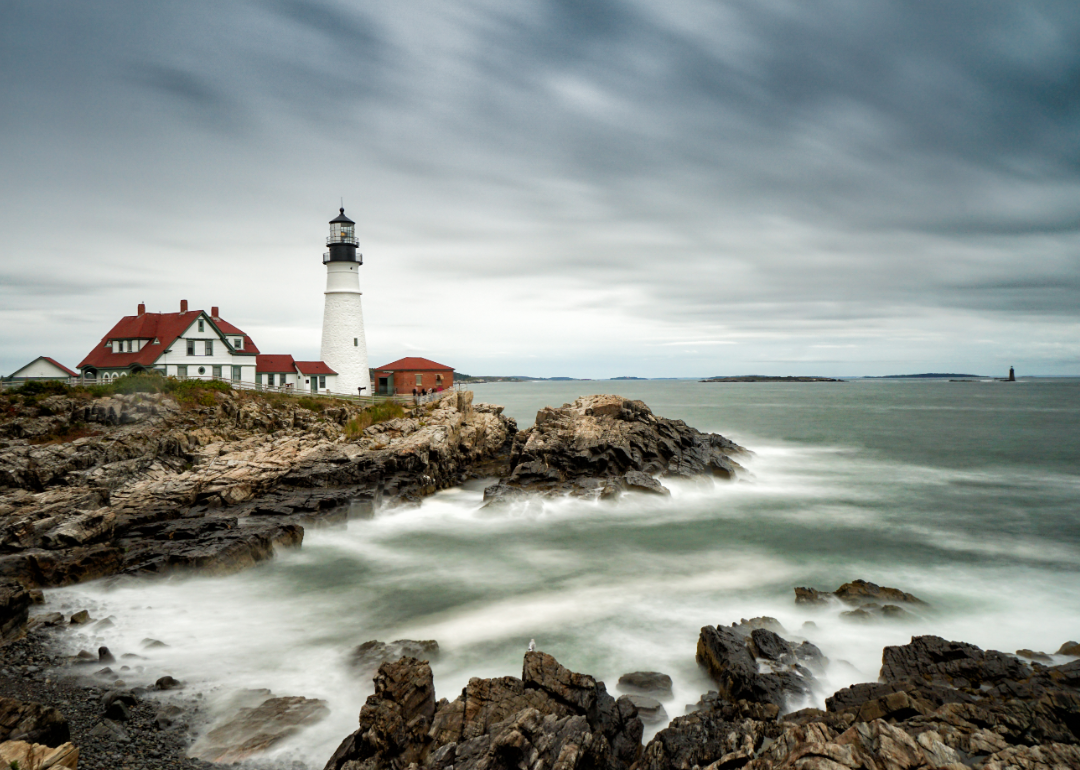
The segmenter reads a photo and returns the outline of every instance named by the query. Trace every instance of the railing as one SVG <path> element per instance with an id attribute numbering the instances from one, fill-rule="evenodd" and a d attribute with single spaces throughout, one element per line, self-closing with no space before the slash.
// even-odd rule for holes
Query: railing
<path id="1" fill-rule="evenodd" d="M 326 239 L 326 245 L 329 246 L 335 244 L 347 244 L 355 246 L 358 246 L 358 239 L 354 237 L 342 235 L 332 235 Z"/>
<path id="2" fill-rule="evenodd" d="M 324 265 L 331 261 L 330 252 L 324 252 L 322 261 Z M 355 261 L 359 264 L 363 265 L 363 255 L 357 252 Z M 338 260 L 341 261 L 352 261 L 350 260 Z"/>

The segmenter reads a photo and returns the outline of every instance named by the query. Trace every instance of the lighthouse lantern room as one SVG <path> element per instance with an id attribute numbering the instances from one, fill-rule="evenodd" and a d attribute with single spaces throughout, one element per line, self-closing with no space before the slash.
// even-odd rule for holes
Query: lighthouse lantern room
<path id="1" fill-rule="evenodd" d="M 330 221 L 330 236 L 326 242 L 329 250 L 323 254 L 323 262 L 326 266 L 327 273 L 322 334 L 321 357 L 328 366 L 338 373 L 337 385 L 341 392 L 371 395 L 358 268 L 362 263 L 362 255 L 357 254 L 358 241 L 355 235 L 355 223 L 345 215 L 342 207 L 339 216 Z"/>

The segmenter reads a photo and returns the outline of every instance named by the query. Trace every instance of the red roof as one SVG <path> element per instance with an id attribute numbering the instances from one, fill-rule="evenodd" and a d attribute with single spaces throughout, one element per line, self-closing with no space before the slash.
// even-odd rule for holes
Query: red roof
<path id="1" fill-rule="evenodd" d="M 145 313 L 141 315 L 123 317 L 102 339 L 77 367 L 81 370 L 88 368 L 123 368 L 134 365 L 151 367 L 158 359 L 200 315 L 205 315 L 202 310 L 194 310 L 180 313 Z M 117 339 L 142 339 L 151 341 L 138 351 L 119 353 L 105 347 L 105 343 Z M 238 328 L 219 320 L 210 320 L 211 325 L 226 334 L 244 334 Z M 258 353 L 257 349 L 245 334 L 244 353 Z"/>
<path id="2" fill-rule="evenodd" d="M 296 366 L 303 375 L 334 375 L 338 374 L 322 361 L 297 361 Z"/>
<path id="3" fill-rule="evenodd" d="M 377 370 L 408 371 L 427 371 L 431 370 L 448 371 L 455 371 L 452 367 L 446 366 L 432 361 L 428 359 L 417 357 L 406 357 L 380 367 L 376 367 Z"/>
<path id="4" fill-rule="evenodd" d="M 45 356 L 40 357 L 57 367 L 66 372 L 73 377 L 78 377 L 78 374 L 60 363 L 51 357 Z"/>
<path id="5" fill-rule="evenodd" d="M 281 354 L 259 354 L 256 358 L 256 373 L 285 373 L 296 374 L 296 363 L 291 355 Z"/>
<path id="6" fill-rule="evenodd" d="M 225 336 L 242 336 L 244 341 L 242 349 L 236 351 L 241 354 L 259 354 L 259 350 L 249 336 L 238 328 L 222 319 L 215 317 L 211 317 L 212 322 Z"/>

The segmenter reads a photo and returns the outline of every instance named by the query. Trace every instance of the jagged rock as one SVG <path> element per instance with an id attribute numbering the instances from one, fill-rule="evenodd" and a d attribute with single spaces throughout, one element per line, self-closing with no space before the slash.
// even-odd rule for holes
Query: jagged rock
<path id="1" fill-rule="evenodd" d="M 352 651 L 348 661 L 351 667 L 362 673 L 373 673 L 383 663 L 395 661 L 403 657 L 415 658 L 427 661 L 437 660 L 440 653 L 438 642 L 434 640 L 398 640 L 388 643 L 375 640 L 371 640 L 360 645 Z"/>
<path id="2" fill-rule="evenodd" d="M 1011 746 L 988 757 L 981 766 L 982 770 L 1066 770 L 1080 767 L 1080 747 L 1073 745 L 1064 745 L 1052 743 L 1040 746 Z"/>
<path id="3" fill-rule="evenodd" d="M 80 625 L 88 623 L 91 619 L 88 610 L 82 610 L 72 614 L 68 622 L 73 625 Z"/>
<path id="4" fill-rule="evenodd" d="M 25 702 L 11 698 L 0 697 L 0 741 L 22 741 L 56 747 L 71 739 L 67 720 L 60 712 L 53 708 L 39 703 Z"/>
<path id="5" fill-rule="evenodd" d="M 629 699 L 614 700 L 594 678 L 567 670 L 546 653 L 526 653 L 522 678 L 471 679 L 459 698 L 435 704 L 430 668 L 425 662 L 407 658 L 380 666 L 374 692 L 360 713 L 360 728 L 343 741 L 326 766 L 327 770 L 402 769 L 413 763 L 432 770 L 512 770 L 549 768 L 627 770 L 640 756 L 643 725 Z"/>
<path id="6" fill-rule="evenodd" d="M 0 577 L 0 642 L 18 638 L 24 633 L 27 623 L 32 600 L 29 593 L 22 584 L 14 580 L 5 580 Z"/>
<path id="7" fill-rule="evenodd" d="M 907 645 L 886 647 L 883 651 L 880 679 L 886 682 L 921 679 L 932 682 L 946 682 L 960 688 L 977 688 L 984 683 L 991 684 L 1004 680 L 1023 680 L 1031 676 L 1032 671 L 1027 665 L 1013 657 L 996 651 L 983 651 L 973 645 L 960 642 L 950 642 L 935 636 L 917 636 Z"/>
<path id="8" fill-rule="evenodd" d="M 262 753 L 287 737 L 319 721 L 330 713 L 324 701 L 297 696 L 269 698 L 254 708 L 241 708 L 238 713 L 220 721 L 192 745 L 189 756 L 216 763 L 235 763 Z"/>
<path id="9" fill-rule="evenodd" d="M 51 768 L 66 768 L 76 770 L 78 765 L 79 751 L 72 743 L 67 742 L 55 747 L 21 741 L 0 742 L 0 766 L 21 770 L 47 770 Z"/>
<path id="10" fill-rule="evenodd" d="M 714 712 L 699 712 L 675 718 L 668 727 L 659 732 L 644 750 L 639 770 L 690 770 L 696 767 L 732 768 L 741 766 L 751 759 L 762 745 L 769 727 L 765 722 L 748 719 L 730 722 Z"/>
<path id="11" fill-rule="evenodd" d="M 670 676 L 657 672 L 632 672 L 620 676 L 617 685 L 617 689 L 628 692 L 637 692 L 651 694 L 657 697 L 671 697 L 673 684 Z"/>
<path id="12" fill-rule="evenodd" d="M 355 439 L 347 437 L 344 426 L 361 408 L 347 402 L 315 413 L 290 401 L 268 401 L 257 395 L 237 392 L 216 395 L 213 406 L 182 411 L 169 395 L 139 394 L 95 400 L 63 397 L 51 406 L 61 424 L 75 421 L 103 426 L 99 434 L 56 444 L 0 446 L 0 578 L 15 578 L 29 587 L 61 586 L 119 574 L 167 574 L 186 569 L 226 575 L 272 557 L 276 548 L 299 546 L 307 521 L 345 521 L 352 499 L 364 500 L 371 507 L 411 501 L 456 483 L 470 467 L 498 455 L 516 430 L 516 424 L 497 410 L 473 408 L 471 392 L 450 393 L 406 418 L 372 426 Z M 14 423 L 0 416 L 0 434 Z M 39 428 L 20 423 L 19 432 L 35 431 Z"/>
<path id="13" fill-rule="evenodd" d="M 779 621 L 774 618 L 765 616 L 748 619 L 742 619 L 737 623 L 733 623 L 731 627 L 733 631 L 741 635 L 748 636 L 756 629 L 761 628 L 771 631 L 781 636 L 785 636 L 788 632 Z"/>
<path id="14" fill-rule="evenodd" d="M 732 480 L 742 468 L 731 457 L 746 454 L 747 450 L 716 434 L 703 434 L 679 421 L 655 416 L 644 403 L 617 396 L 598 395 L 582 397 L 560 408 L 546 407 L 538 412 L 535 426 L 514 436 L 510 452 L 508 476 L 485 490 L 485 500 L 490 504 L 516 500 L 525 492 L 552 495 L 569 494 L 591 498 L 609 497 L 630 488 L 662 494 L 667 492 L 655 477 L 690 477 L 706 474 Z"/>
<path id="15" fill-rule="evenodd" d="M 1022 650 L 1017 650 L 1015 654 L 1019 657 L 1043 663 L 1052 663 L 1053 661 L 1051 657 L 1045 653 L 1035 651 L 1027 649 L 1020 649 Z"/>
<path id="16" fill-rule="evenodd" d="M 809 695 L 809 688 L 803 677 L 793 671 L 759 673 L 758 666 L 745 637 L 725 627 L 707 626 L 701 629 L 697 649 L 697 660 L 706 670 L 717 685 L 721 697 L 729 701 L 746 700 L 752 702 L 771 703 L 783 708 L 789 698 Z M 772 634 L 764 629 L 758 629 L 754 633 Z"/>
<path id="17" fill-rule="evenodd" d="M 904 612 L 898 605 L 905 604 L 912 606 L 927 606 L 925 602 L 910 594 L 894 588 L 884 587 L 860 579 L 841 585 L 836 591 L 829 593 L 806 587 L 796 587 L 794 591 L 796 595 L 796 604 L 809 605 L 825 605 L 835 600 L 852 607 L 865 607 L 872 604 L 875 609 L 881 610 L 883 615 L 896 617 Z M 893 608 L 884 612 L 881 605 L 889 605 Z"/>
<path id="18" fill-rule="evenodd" d="M 668 716 L 666 711 L 660 701 L 646 695 L 638 694 L 630 694 L 619 697 L 620 702 L 624 698 L 636 708 L 636 713 L 643 723 L 648 724 L 664 723 L 668 721 Z"/>
<path id="19" fill-rule="evenodd" d="M 123 727 L 118 723 L 110 719 L 104 719 L 90 730 L 90 735 L 108 741 L 119 743 L 127 743 L 131 742 L 131 737 Z"/>

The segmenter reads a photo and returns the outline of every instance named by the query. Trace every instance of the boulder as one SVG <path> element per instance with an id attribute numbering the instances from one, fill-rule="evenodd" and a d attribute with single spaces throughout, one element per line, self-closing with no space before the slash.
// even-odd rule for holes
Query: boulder
<path id="1" fill-rule="evenodd" d="M 749 719 L 730 721 L 717 712 L 698 712 L 690 715 L 675 718 L 666 728 L 657 733 L 644 750 L 639 766 L 640 770 L 690 770 L 697 767 L 735 768 L 746 764 L 762 746 L 770 727 L 765 722 Z"/>
<path id="2" fill-rule="evenodd" d="M 584 396 L 560 408 L 545 407 L 537 415 L 534 427 L 515 434 L 510 450 L 508 475 L 484 491 L 488 505 L 515 500 L 526 492 L 547 495 L 573 495 L 596 499 L 632 490 L 664 495 L 668 492 L 656 478 L 711 476 L 732 480 L 742 469 L 733 458 L 749 452 L 718 434 L 703 434 L 681 421 L 658 417 L 642 402 L 609 395 Z"/>
<path id="3" fill-rule="evenodd" d="M 626 699 L 636 710 L 637 715 L 644 724 L 666 723 L 669 718 L 666 711 L 660 701 L 646 695 L 638 694 L 628 694 L 620 697 L 619 701 Z"/>
<path id="4" fill-rule="evenodd" d="M 935 636 L 914 636 L 908 645 L 884 647 L 880 677 L 885 683 L 912 679 L 947 683 L 959 688 L 978 688 L 984 684 L 991 684 L 1005 680 L 1023 680 L 1031 676 L 1032 671 L 1027 665 L 1010 655 L 995 651 L 983 651 L 976 646 L 960 642 L 951 642 Z"/>
<path id="5" fill-rule="evenodd" d="M 697 659 L 717 685 L 720 696 L 727 701 L 744 700 L 757 703 L 771 703 L 783 709 L 790 698 L 802 698 L 809 694 L 809 685 L 805 678 L 794 671 L 777 671 L 761 674 L 747 639 L 726 627 L 705 626 L 701 629 L 697 649 Z M 755 631 L 770 634 L 762 628 Z"/>
<path id="6" fill-rule="evenodd" d="M 1076 657 L 1080 657 L 1080 643 L 1073 641 L 1067 641 L 1059 649 L 1056 654 Z"/>
<path id="7" fill-rule="evenodd" d="M 33 702 L 25 702 L 11 698 L 0 697 L 0 741 L 22 741 L 54 747 L 57 747 L 71 739 L 67 720 L 56 708 Z"/>
<path id="8" fill-rule="evenodd" d="M 0 578 L 0 643 L 18 638 L 24 633 L 28 621 L 29 609 L 33 602 L 27 589 L 18 581 Z"/>
<path id="9" fill-rule="evenodd" d="M 637 693 L 645 693 L 661 698 L 670 698 L 672 694 L 672 680 L 670 676 L 657 672 L 633 672 L 621 675 L 616 688 L 624 692 Z"/>
<path id="10" fill-rule="evenodd" d="M 903 616 L 905 612 L 899 605 L 906 605 L 916 607 L 928 605 L 924 602 L 911 594 L 895 588 L 885 587 L 860 579 L 842 585 L 833 592 L 823 592 L 807 587 L 796 587 L 794 591 L 796 595 L 796 604 L 821 606 L 835 602 L 858 608 L 865 608 L 870 605 L 882 615 L 894 617 Z"/>
<path id="11" fill-rule="evenodd" d="M 51 768 L 66 768 L 76 770 L 78 766 L 79 751 L 72 743 L 67 742 L 55 747 L 22 741 L 0 742 L 0 766 L 20 770 L 47 770 Z"/>
<path id="12" fill-rule="evenodd" d="M 436 640 L 398 640 L 388 643 L 375 640 L 371 640 L 360 645 L 353 650 L 349 658 L 349 665 L 359 672 L 370 674 L 376 671 L 381 664 L 398 660 L 403 657 L 408 657 L 428 661 L 437 660 L 441 651 Z"/>
<path id="13" fill-rule="evenodd" d="M 297 696 L 269 698 L 253 708 L 241 708 L 238 713 L 220 720 L 195 742 L 189 751 L 189 756 L 211 762 L 222 763 L 235 763 L 259 755 L 288 737 L 326 717 L 330 713 L 324 701 Z"/>

